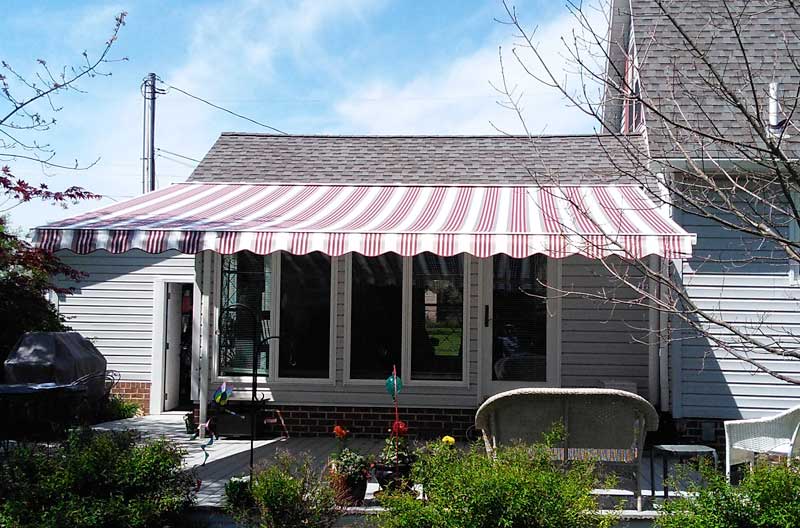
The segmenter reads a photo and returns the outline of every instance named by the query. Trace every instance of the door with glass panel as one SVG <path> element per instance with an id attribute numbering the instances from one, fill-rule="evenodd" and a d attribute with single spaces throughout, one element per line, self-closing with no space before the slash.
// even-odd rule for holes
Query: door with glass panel
<path id="1" fill-rule="evenodd" d="M 552 344 L 548 346 L 549 341 L 557 337 L 548 335 L 555 314 L 548 310 L 548 268 L 553 268 L 545 255 L 535 255 L 524 258 L 514 258 L 501 254 L 485 260 L 483 264 L 483 329 L 482 350 L 485 396 L 516 388 L 556 385 L 556 367 L 553 363 Z"/>

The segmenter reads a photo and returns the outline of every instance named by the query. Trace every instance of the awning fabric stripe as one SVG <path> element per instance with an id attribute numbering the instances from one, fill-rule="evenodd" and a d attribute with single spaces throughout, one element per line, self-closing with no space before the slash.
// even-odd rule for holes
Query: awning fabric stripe
<path id="1" fill-rule="evenodd" d="M 502 186 L 233 184 L 183 183 L 35 229 L 35 242 L 49 251 L 68 249 L 83 255 L 99 249 L 118 254 L 135 248 L 152 254 L 174 249 L 187 254 L 210 250 L 225 254 L 246 250 L 261 254 L 282 250 L 297 254 L 320 251 L 333 256 L 354 252 L 372 256 L 392 251 L 407 256 L 427 251 L 446 256 L 465 252 L 481 258 L 502 253 L 518 258 L 538 253 L 559 258 L 578 253 L 596 259 L 615 254 L 630 259 L 653 254 L 669 258 L 689 257 L 695 239 L 658 208 L 642 188 L 635 186 Z"/>

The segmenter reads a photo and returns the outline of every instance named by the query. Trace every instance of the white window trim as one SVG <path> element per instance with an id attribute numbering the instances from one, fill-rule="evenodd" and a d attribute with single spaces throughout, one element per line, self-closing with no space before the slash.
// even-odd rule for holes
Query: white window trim
<path id="1" fill-rule="evenodd" d="M 331 257 L 331 271 L 329 339 L 329 374 L 327 378 L 311 378 L 279 377 L 278 369 L 280 342 L 280 269 L 281 265 L 280 252 L 277 251 L 265 256 L 271 259 L 271 273 L 272 298 L 270 304 L 270 330 L 273 335 L 277 331 L 278 339 L 270 340 L 269 347 L 269 376 L 258 376 L 259 384 L 280 385 L 304 385 L 325 386 L 336 385 L 336 329 L 337 301 L 336 297 L 339 257 Z M 225 376 L 219 374 L 219 348 L 218 331 L 216 331 L 213 346 L 214 353 L 212 360 L 213 382 L 251 383 L 253 376 Z M 218 258 L 215 273 L 215 290 L 212 294 L 219 300 L 221 293 L 222 258 Z M 214 314 L 214 321 L 218 320 L 222 302 L 218 302 Z"/>
<path id="2" fill-rule="evenodd" d="M 413 266 L 413 257 L 402 257 L 403 272 L 402 277 L 402 294 L 401 349 L 401 378 L 405 386 L 434 387 L 469 387 L 468 359 L 469 355 L 469 275 L 471 263 L 471 256 L 463 253 L 463 266 L 464 280 L 462 297 L 463 301 L 462 333 L 464 337 L 462 347 L 462 380 L 414 380 L 411 374 L 411 293 Z M 352 316 L 352 253 L 346 253 L 345 258 L 345 297 L 344 301 L 345 313 L 344 358 L 343 385 L 381 386 L 385 383 L 385 379 L 362 379 L 350 377 L 351 356 Z"/>
<path id="3" fill-rule="evenodd" d="M 546 331 L 546 380 L 542 382 L 510 382 L 495 381 L 491 379 L 492 337 L 492 329 L 486 325 L 484 311 L 488 310 L 489 318 L 493 312 L 493 257 L 479 260 L 479 277 L 480 291 L 478 335 L 479 350 L 478 405 L 488 397 L 501 391 L 524 387 L 560 387 L 562 383 L 562 296 L 561 292 L 562 280 L 562 259 L 547 257 L 547 311 L 548 315 Z"/>

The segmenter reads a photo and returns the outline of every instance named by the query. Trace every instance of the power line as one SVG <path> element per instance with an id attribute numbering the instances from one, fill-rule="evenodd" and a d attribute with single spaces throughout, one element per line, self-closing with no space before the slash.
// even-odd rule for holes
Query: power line
<path id="1" fill-rule="evenodd" d="M 281 134 L 288 135 L 288 133 L 266 124 L 260 122 L 213 103 L 201 97 L 197 96 L 179 88 L 169 84 L 158 78 L 158 80 L 170 89 L 173 89 L 189 97 L 197 100 L 215 108 L 240 118 L 278 133 Z"/>
<path id="2" fill-rule="evenodd" d="M 191 161 L 196 163 L 200 163 L 200 160 L 195 159 L 190 157 L 175 153 L 161 148 L 157 148 L 156 150 L 163 153 L 180 158 Z"/>

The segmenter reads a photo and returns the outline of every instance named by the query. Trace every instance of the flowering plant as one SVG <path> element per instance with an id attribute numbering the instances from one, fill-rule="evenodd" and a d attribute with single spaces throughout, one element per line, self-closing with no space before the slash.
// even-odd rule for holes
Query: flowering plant
<path id="1" fill-rule="evenodd" d="M 447 435 L 445 435 L 441 440 L 443 444 L 450 446 L 454 445 L 456 441 L 455 441 L 454 437 Z"/>

